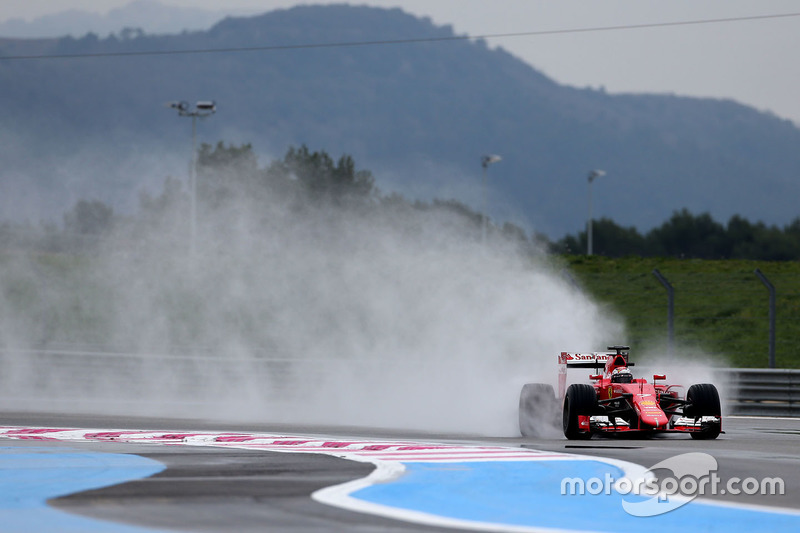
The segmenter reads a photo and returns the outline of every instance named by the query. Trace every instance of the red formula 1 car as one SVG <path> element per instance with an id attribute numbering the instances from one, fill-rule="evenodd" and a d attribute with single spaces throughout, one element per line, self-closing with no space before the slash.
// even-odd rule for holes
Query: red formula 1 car
<path id="1" fill-rule="evenodd" d="M 683 398 L 679 392 L 682 386 L 657 383 L 666 379 L 664 375 L 654 375 L 652 384 L 641 378 L 634 378 L 630 370 L 634 364 L 628 361 L 628 346 L 610 346 L 608 352 L 588 353 L 574 353 L 562 352 L 559 357 L 559 394 L 557 398 L 551 385 L 536 383 L 524 384 L 519 401 L 519 423 L 522 436 L 541 436 L 540 428 L 561 413 L 564 435 L 569 439 L 588 439 L 597 434 L 636 434 L 645 435 L 668 432 L 689 433 L 694 439 L 715 439 L 721 432 L 721 406 L 718 392 L 714 384 L 698 384 L 690 386 Z M 596 372 L 589 377 L 593 384 L 572 384 L 567 388 L 567 369 L 592 367 Z"/>

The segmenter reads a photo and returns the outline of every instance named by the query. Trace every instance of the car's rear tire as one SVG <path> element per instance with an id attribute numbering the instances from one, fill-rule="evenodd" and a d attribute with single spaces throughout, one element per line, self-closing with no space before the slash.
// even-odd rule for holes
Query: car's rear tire
<path id="1" fill-rule="evenodd" d="M 564 434 L 567 438 L 572 440 L 581 439 L 590 439 L 592 435 L 588 429 L 581 430 L 579 416 L 591 416 L 595 414 L 598 408 L 596 391 L 591 385 L 585 384 L 573 384 L 568 387 L 564 400 L 563 413 L 562 417 Z"/>
<path id="2" fill-rule="evenodd" d="M 712 384 L 695 384 L 690 387 L 687 392 L 686 397 L 687 404 L 684 410 L 684 415 L 692 418 L 699 419 L 702 417 L 715 417 L 721 421 L 721 404 L 719 394 L 717 388 Z M 719 435 L 721 431 L 721 423 L 705 423 L 702 430 L 690 433 L 692 438 L 697 439 L 716 439 Z"/>
<path id="3" fill-rule="evenodd" d="M 558 403 L 552 386 L 548 384 L 536 383 L 530 383 L 524 385 L 521 391 L 519 401 L 519 423 L 520 433 L 525 437 L 538 437 L 543 436 L 543 428 L 553 424 L 558 411 Z"/>

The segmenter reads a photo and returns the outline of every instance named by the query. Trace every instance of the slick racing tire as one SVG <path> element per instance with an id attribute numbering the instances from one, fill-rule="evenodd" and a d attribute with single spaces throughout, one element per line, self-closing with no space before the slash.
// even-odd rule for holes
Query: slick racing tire
<path id="1" fill-rule="evenodd" d="M 521 391 L 519 401 L 519 427 L 521 435 L 525 437 L 539 437 L 544 436 L 544 427 L 558 427 L 555 423 L 558 411 L 558 405 L 553 388 L 550 384 L 536 383 L 530 383 L 524 385 Z"/>
<path id="2" fill-rule="evenodd" d="M 567 390 L 564 401 L 563 414 L 563 426 L 564 434 L 567 438 L 572 440 L 579 439 L 590 439 L 592 435 L 590 431 L 581 431 L 579 423 L 579 416 L 593 416 L 597 411 L 597 396 L 593 386 L 586 384 L 571 384 Z"/>
<path id="3" fill-rule="evenodd" d="M 695 384 L 690 387 L 686 394 L 687 405 L 684 411 L 685 416 L 697 419 L 704 417 L 716 417 L 717 421 L 721 421 L 721 405 L 718 391 L 713 384 Z M 703 422 L 703 427 L 700 431 L 690 433 L 691 437 L 695 439 L 716 439 L 719 435 L 721 431 L 721 422 Z"/>

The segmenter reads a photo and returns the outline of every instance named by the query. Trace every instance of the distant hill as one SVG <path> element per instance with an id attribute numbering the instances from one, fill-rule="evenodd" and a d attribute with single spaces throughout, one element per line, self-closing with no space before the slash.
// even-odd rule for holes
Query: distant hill
<path id="1" fill-rule="evenodd" d="M 709 213 L 724 222 L 733 214 L 784 225 L 800 214 L 796 204 L 800 166 L 800 130 L 790 122 L 731 101 L 660 95 L 610 95 L 602 91 L 561 86 L 502 49 L 492 49 L 481 41 L 457 40 L 359 46 L 288 48 L 292 45 L 452 37 L 453 30 L 396 10 L 338 5 L 291 8 L 253 17 L 227 18 L 208 30 L 169 35 L 126 34 L 106 38 L 0 39 L 0 56 L 196 50 L 218 50 L 210 53 L 20 60 L 0 60 L 0 162 L 0 218 L 25 215 L 40 219 L 33 206 L 54 212 L 78 198 L 98 198 L 120 205 L 134 205 L 140 187 L 157 185 L 168 174 L 185 176 L 190 144 L 190 121 L 162 106 L 170 100 L 216 99 L 219 112 L 198 125 L 198 141 L 251 142 L 265 163 L 301 142 L 335 155 L 351 153 L 360 167 L 372 170 L 381 190 L 396 190 L 411 197 L 454 197 L 483 210 L 481 154 L 498 152 L 504 160 L 489 169 L 489 210 L 494 218 L 515 222 L 557 238 L 584 227 L 587 210 L 587 172 L 596 167 L 609 173 L 593 184 L 594 214 L 645 230 L 666 220 L 675 209 Z M 282 46 L 269 51 L 226 52 L 222 49 Z"/>
<path id="2" fill-rule="evenodd" d="M 77 9 L 72 9 L 27 20 L 15 18 L 0 22 L 0 35 L 5 37 L 24 38 L 36 38 L 69 36 L 80 37 L 90 32 L 103 36 L 113 33 L 119 33 L 126 28 L 139 28 L 153 34 L 178 33 L 187 30 L 207 29 L 224 17 L 223 13 L 235 11 L 240 15 L 253 14 L 256 10 L 209 10 L 197 8 L 169 6 L 155 0 L 134 0 L 121 7 L 112 9 L 103 15 Z"/>

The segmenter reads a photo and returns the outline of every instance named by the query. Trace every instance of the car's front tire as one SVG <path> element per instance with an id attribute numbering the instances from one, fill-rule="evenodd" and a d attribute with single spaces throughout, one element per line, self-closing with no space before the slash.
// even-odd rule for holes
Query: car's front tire
<path id="1" fill-rule="evenodd" d="M 584 439 L 590 439 L 592 435 L 588 428 L 581 429 L 579 416 L 591 416 L 597 412 L 597 397 L 595 389 L 591 385 L 585 384 L 573 384 L 568 387 L 564 400 L 563 413 L 563 426 L 564 434 L 569 440 Z"/>
<path id="2" fill-rule="evenodd" d="M 721 421 L 721 404 L 719 394 L 717 388 L 712 384 L 695 384 L 690 387 L 686 394 L 686 398 L 687 404 L 684 410 L 684 415 L 692 418 L 699 419 L 703 417 L 713 417 Z M 705 440 L 710 439 L 716 439 L 721 432 L 721 423 L 715 422 L 706 422 L 701 430 L 690 433 L 692 438 Z"/>

